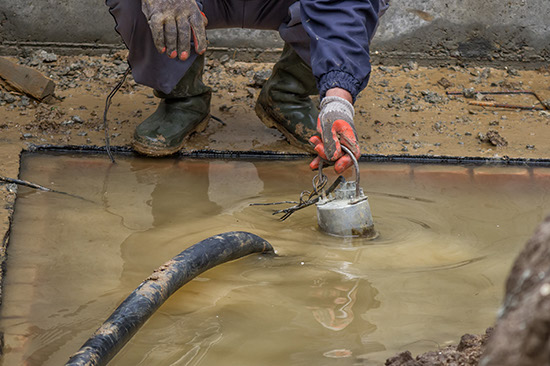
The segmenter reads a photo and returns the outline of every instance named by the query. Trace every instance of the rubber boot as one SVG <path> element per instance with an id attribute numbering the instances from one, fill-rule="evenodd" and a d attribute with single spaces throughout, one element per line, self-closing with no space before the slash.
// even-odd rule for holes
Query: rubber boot
<path id="1" fill-rule="evenodd" d="M 274 67 L 271 76 L 264 85 L 257 100 L 255 111 L 263 123 L 269 127 L 279 129 L 291 144 L 310 152 L 314 151 L 309 141 L 310 137 L 316 134 L 316 129 L 318 113 L 318 109 L 309 96 L 318 93 L 316 82 L 311 69 L 289 45 L 285 44 L 281 57 Z"/>
<path id="2" fill-rule="evenodd" d="M 140 153 L 151 156 L 164 156 L 173 154 L 182 149 L 185 143 L 185 138 L 194 132 L 201 132 L 206 128 L 210 115 L 211 89 L 203 84 L 202 79 L 204 67 L 204 56 L 198 56 L 189 69 L 170 94 L 165 94 L 159 91 L 155 91 L 155 95 L 162 99 L 156 111 L 135 128 L 133 146 L 134 150 Z"/>

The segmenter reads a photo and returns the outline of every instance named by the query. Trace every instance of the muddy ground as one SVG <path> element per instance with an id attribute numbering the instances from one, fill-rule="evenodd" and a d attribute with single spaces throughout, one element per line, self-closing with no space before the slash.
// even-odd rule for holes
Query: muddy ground
<path id="1" fill-rule="evenodd" d="M 475 106 L 470 102 L 483 101 L 542 107 L 539 99 L 550 101 L 550 65 L 536 70 L 482 67 L 451 60 L 437 67 L 419 67 L 415 62 L 407 62 L 400 66 L 374 65 L 370 85 L 359 97 L 356 104 L 356 124 L 362 152 L 368 154 L 532 158 L 550 158 L 550 112 Z M 13 90 L 6 84 L 0 84 L 0 176 L 18 177 L 20 151 L 39 145 L 91 145 L 104 146 L 103 110 L 106 96 L 126 70 L 125 52 L 95 57 L 58 56 L 41 50 L 12 60 L 39 70 L 56 82 L 55 98 L 41 103 Z M 226 55 L 216 59 L 208 58 L 204 79 L 213 89 L 212 114 L 218 119 L 211 119 L 205 131 L 190 138 L 185 149 L 189 151 L 196 149 L 302 152 L 287 143 L 282 134 L 263 125 L 254 113 L 254 101 L 274 64 L 236 62 Z M 130 76 L 114 99 L 109 115 L 111 145 L 129 146 L 135 126 L 155 109 L 158 102 L 150 88 L 137 85 Z M 387 365 L 476 365 L 485 336 L 464 336 L 458 346 L 440 350 L 414 358 L 405 353 L 387 361 Z M 16 190 L 14 184 L 0 184 L 0 255 L 4 258 L 9 226 Z M 481 95 L 476 91 L 535 91 L 540 99 L 531 94 L 508 95 Z M 459 91 L 462 95 L 446 95 L 450 91 Z"/>

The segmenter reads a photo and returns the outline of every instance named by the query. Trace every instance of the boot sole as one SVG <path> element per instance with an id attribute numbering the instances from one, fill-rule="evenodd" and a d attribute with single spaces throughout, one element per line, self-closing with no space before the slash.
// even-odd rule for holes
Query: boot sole
<path id="1" fill-rule="evenodd" d="M 194 133 L 203 132 L 206 128 L 208 124 L 210 117 L 209 113 L 202 121 L 183 138 L 181 143 L 177 146 L 173 147 L 168 147 L 164 148 L 145 144 L 140 142 L 133 139 L 132 143 L 132 147 L 135 152 L 145 155 L 155 157 L 159 157 L 172 155 L 176 153 L 182 149 L 187 141 L 187 138 Z"/>
<path id="2" fill-rule="evenodd" d="M 255 111 L 260 120 L 269 128 L 275 128 L 283 134 L 287 140 L 291 145 L 306 151 L 310 153 L 315 153 L 313 146 L 308 143 L 307 144 L 298 140 L 294 135 L 275 121 L 261 104 L 257 102 L 255 107 Z"/>

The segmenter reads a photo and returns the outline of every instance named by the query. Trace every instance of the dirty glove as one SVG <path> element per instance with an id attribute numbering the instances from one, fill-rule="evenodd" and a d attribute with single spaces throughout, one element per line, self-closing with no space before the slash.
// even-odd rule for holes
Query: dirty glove
<path id="1" fill-rule="evenodd" d="M 151 30 L 155 46 L 161 53 L 166 52 L 170 58 L 174 58 L 178 57 L 182 60 L 186 60 L 189 56 L 190 52 L 191 36 L 192 32 L 195 49 L 198 54 L 204 53 L 206 49 L 206 32 L 205 27 L 207 23 L 206 16 L 202 13 L 194 0 L 142 0 L 142 10 L 146 17 Z"/>
<path id="2" fill-rule="evenodd" d="M 319 116 L 317 124 L 317 130 L 321 134 L 321 138 L 314 136 L 309 141 L 315 145 L 315 150 L 319 156 L 314 159 L 310 165 L 311 169 L 318 169 L 321 159 L 335 162 L 334 169 L 339 174 L 354 164 L 351 157 L 341 150 L 341 143 L 353 152 L 357 159 L 360 155 L 360 150 L 357 141 L 357 136 L 353 120 L 354 114 L 354 109 L 352 104 L 343 98 L 335 96 L 324 97 L 321 103 Z"/>

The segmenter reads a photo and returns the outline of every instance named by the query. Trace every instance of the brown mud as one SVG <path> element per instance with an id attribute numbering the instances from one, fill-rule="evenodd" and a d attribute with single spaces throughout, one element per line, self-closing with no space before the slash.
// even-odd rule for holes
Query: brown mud
<path id="1" fill-rule="evenodd" d="M 535 111 L 474 106 L 469 101 L 484 101 L 542 107 L 535 95 L 481 95 L 475 91 L 527 90 L 537 93 L 542 100 L 550 100 L 550 66 L 535 70 L 501 69 L 460 64 L 453 61 L 437 67 L 422 67 L 410 62 L 398 67 L 374 66 L 369 86 L 357 99 L 355 121 L 363 154 L 531 158 L 550 158 L 550 110 Z M 4 83 L 0 84 L 0 175 L 14 178 L 18 176 L 20 151 L 38 145 L 81 145 L 104 146 L 103 111 L 106 96 L 126 71 L 125 52 L 97 57 L 85 56 L 59 56 L 42 51 L 13 61 L 35 68 L 54 80 L 57 85 L 55 97 L 47 103 L 40 103 L 12 90 Z M 196 149 L 302 152 L 289 144 L 281 133 L 263 125 L 254 112 L 255 99 L 274 64 L 235 62 L 225 54 L 220 59 L 207 59 L 204 82 L 213 88 L 212 113 L 217 119 L 210 119 L 206 130 L 190 137 L 184 150 L 189 151 Z M 129 147 L 135 126 L 155 110 L 159 100 L 154 97 L 151 89 L 136 84 L 130 76 L 114 99 L 109 114 L 111 145 Z M 486 336 L 464 336 L 458 345 L 413 358 L 405 353 L 387 361 L 387 365 L 476 365 Z M 0 183 L 0 256 L 4 258 L 17 186 Z M 447 95 L 446 91 L 460 91 L 462 95 Z M 48 182 L 35 182 L 46 186 Z"/>

